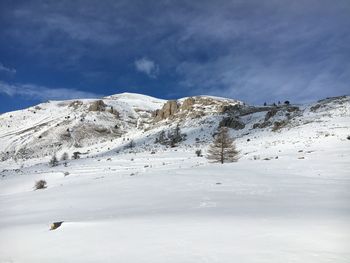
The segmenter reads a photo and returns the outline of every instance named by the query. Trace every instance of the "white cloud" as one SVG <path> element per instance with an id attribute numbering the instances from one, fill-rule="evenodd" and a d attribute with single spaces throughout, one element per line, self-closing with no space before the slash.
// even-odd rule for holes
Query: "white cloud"
<path id="1" fill-rule="evenodd" d="M 137 71 L 147 74 L 150 78 L 157 78 L 157 77 L 159 73 L 159 66 L 153 61 L 145 57 L 135 61 L 135 67 Z"/>
<path id="2" fill-rule="evenodd" d="M 1 63 L 0 64 L 0 71 L 1 71 L 11 74 L 16 74 L 16 69 L 10 68 L 9 68 L 5 66 Z"/>
<path id="3" fill-rule="evenodd" d="M 55 89 L 42 86 L 39 86 L 31 84 L 11 84 L 0 81 L 0 93 L 5 94 L 11 97 L 19 96 L 30 99 L 48 100 L 52 99 L 53 100 L 60 100 L 82 98 L 92 98 L 101 97 L 101 95 L 96 94 L 89 92 L 82 91 L 74 89 L 59 88 Z"/>

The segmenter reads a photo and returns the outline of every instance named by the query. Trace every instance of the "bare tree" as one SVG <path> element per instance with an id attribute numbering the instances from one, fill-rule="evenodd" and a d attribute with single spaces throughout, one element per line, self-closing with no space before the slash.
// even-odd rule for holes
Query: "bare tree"
<path id="1" fill-rule="evenodd" d="M 209 147 L 208 154 L 207 158 L 214 161 L 215 162 L 219 162 L 223 164 L 225 162 L 234 162 L 238 161 L 239 157 L 239 151 L 237 151 L 236 147 L 232 138 L 229 136 L 227 127 L 220 127 L 214 141 Z"/>

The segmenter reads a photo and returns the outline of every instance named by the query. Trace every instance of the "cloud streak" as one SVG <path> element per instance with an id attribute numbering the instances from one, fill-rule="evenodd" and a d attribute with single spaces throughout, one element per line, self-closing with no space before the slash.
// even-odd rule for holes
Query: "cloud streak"
<path id="1" fill-rule="evenodd" d="M 58 88 L 55 89 L 31 84 L 11 84 L 1 81 L 0 82 L 0 93 L 4 94 L 8 96 L 13 97 L 20 96 L 25 99 L 34 99 L 43 101 L 48 100 L 64 100 L 82 98 L 97 98 L 103 96 L 94 93 L 77 90 L 74 89 Z"/>
<path id="2" fill-rule="evenodd" d="M 157 78 L 157 77 L 159 73 L 159 66 L 153 61 L 145 57 L 142 58 L 137 60 L 136 59 L 134 63 L 135 65 L 135 69 L 138 71 L 147 75 L 151 78 Z"/>
<path id="3" fill-rule="evenodd" d="M 5 66 L 1 63 L 0 64 L 0 72 L 2 71 L 6 73 L 11 74 L 11 75 L 16 74 L 16 69 L 7 67 Z"/>

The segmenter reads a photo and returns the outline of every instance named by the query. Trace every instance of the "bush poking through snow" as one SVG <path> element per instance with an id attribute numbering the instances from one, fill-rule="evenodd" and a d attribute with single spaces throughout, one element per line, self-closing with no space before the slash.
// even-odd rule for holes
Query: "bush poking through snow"
<path id="1" fill-rule="evenodd" d="M 47 187 L 47 182 L 44 180 L 40 180 L 36 182 L 34 186 L 34 188 L 35 190 L 44 189 Z"/>
<path id="2" fill-rule="evenodd" d="M 350 135 L 346 137 L 348 138 L 346 139 L 350 140 Z"/>
<path id="3" fill-rule="evenodd" d="M 75 159 L 79 159 L 80 157 L 80 152 L 74 152 L 72 158 Z"/>
<path id="4" fill-rule="evenodd" d="M 201 149 L 199 149 L 195 151 L 196 156 L 198 157 L 202 157 L 202 153 Z"/>
<path id="5" fill-rule="evenodd" d="M 56 154 L 54 154 L 49 162 L 49 166 L 53 167 L 58 166 L 59 162 L 56 156 Z"/>

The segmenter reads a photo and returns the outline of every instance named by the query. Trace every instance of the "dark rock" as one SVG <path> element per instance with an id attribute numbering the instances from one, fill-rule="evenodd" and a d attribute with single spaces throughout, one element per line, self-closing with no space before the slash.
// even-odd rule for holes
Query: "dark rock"
<path id="1" fill-rule="evenodd" d="M 59 221 L 61 222 L 55 222 L 51 224 L 50 229 L 50 230 L 54 230 L 61 226 L 64 221 Z"/>
<path id="2" fill-rule="evenodd" d="M 245 124 L 238 119 L 239 118 L 229 117 L 224 117 L 220 123 L 219 122 L 219 127 L 227 127 L 232 128 L 236 130 L 239 130 L 245 128 Z"/>
<path id="3" fill-rule="evenodd" d="M 278 109 L 276 108 L 274 108 L 270 110 L 266 113 L 265 118 L 265 122 L 269 120 L 271 117 L 275 116 L 278 111 Z"/>

